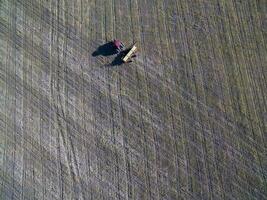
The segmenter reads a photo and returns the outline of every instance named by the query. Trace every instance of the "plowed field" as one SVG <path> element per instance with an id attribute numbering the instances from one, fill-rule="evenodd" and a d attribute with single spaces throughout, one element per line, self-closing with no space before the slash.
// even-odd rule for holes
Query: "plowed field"
<path id="1" fill-rule="evenodd" d="M 267 199 L 267 14 L 267 2 L 263 0 L 77 0 L 0 0 L 0 199 L 44 199 L 48 200 L 65 199 L 138 199 L 142 200 L 157 199 L 212 199 L 216 200 L 221 199 Z M 113 62 L 117 55 L 105 55 L 91 56 L 94 51 L 115 38 L 122 40 L 127 47 L 137 41 L 138 54 L 132 63 L 118 65 Z"/>

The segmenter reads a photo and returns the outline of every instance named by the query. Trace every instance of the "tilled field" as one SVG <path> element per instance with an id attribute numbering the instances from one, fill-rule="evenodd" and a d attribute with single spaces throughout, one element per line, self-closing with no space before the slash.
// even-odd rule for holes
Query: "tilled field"
<path id="1" fill-rule="evenodd" d="M 141 199 L 215 199 L 267 199 L 267 63 L 267 1 L 260 0 L 94 0 L 0 0 L 0 199 L 45 199 L 49 200 L 64 199 Z M 129 64 L 117 65 L 112 64 L 115 56 L 91 56 L 98 47 L 115 38 L 119 38 L 128 46 L 136 42 L 139 49 L 138 56 L 135 61 Z"/>

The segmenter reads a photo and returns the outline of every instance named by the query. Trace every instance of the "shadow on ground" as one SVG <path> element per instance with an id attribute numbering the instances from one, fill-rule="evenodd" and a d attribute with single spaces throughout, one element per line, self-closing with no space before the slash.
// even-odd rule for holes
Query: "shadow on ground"
<path id="1" fill-rule="evenodd" d="M 100 56 L 100 55 L 105 56 L 109 56 L 116 55 L 112 62 L 106 66 L 119 66 L 123 64 L 124 64 L 123 60 L 122 60 L 125 55 L 129 52 L 130 48 L 124 50 L 119 53 L 117 53 L 117 52 L 113 45 L 113 42 L 109 42 L 107 43 L 102 45 L 97 48 L 92 54 L 93 57 Z"/>
<path id="2" fill-rule="evenodd" d="M 125 51 L 124 51 L 122 52 L 121 52 L 118 54 L 117 55 L 114 59 L 110 64 L 110 66 L 118 66 L 123 64 L 124 63 L 122 59 L 125 54 Z"/>
<path id="3" fill-rule="evenodd" d="M 102 45 L 97 48 L 97 50 L 92 53 L 92 56 L 95 57 L 100 55 L 105 56 L 109 56 L 113 55 L 117 53 L 116 50 L 113 45 L 113 42 L 109 42 L 107 43 Z"/>

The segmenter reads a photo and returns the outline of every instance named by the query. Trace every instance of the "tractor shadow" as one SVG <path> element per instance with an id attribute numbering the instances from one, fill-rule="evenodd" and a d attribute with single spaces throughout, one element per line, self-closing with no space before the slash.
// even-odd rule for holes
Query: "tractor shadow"
<path id="1" fill-rule="evenodd" d="M 114 47 L 113 42 L 108 42 L 98 47 L 92 54 L 93 57 L 102 56 L 109 56 L 116 55 L 112 62 L 106 66 L 112 67 L 110 66 L 119 66 L 123 64 L 125 64 L 122 59 L 130 50 L 130 48 L 128 48 L 118 53 Z"/>
<path id="2" fill-rule="evenodd" d="M 97 48 L 92 54 L 93 57 L 100 56 L 100 55 L 105 56 L 109 56 L 113 55 L 117 53 L 116 50 L 113 45 L 113 42 L 109 42 L 107 43 L 102 45 Z"/>

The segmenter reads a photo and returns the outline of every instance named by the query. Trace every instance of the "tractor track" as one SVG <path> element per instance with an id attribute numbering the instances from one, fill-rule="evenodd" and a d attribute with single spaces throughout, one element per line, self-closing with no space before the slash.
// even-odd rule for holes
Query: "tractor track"
<path id="1" fill-rule="evenodd" d="M 267 87 L 265 67 L 267 48 L 264 30 L 265 10 L 262 1 L 253 0 L 246 2 L 228 0 L 224 1 L 188 0 L 126 0 L 58 0 L 54 1 L 38 0 L 1 0 L 0 6 L 0 199 L 263 199 L 267 198 L 266 183 L 266 116 L 267 107 L 265 91 Z M 98 47 L 115 38 L 121 39 L 127 46 L 137 41 L 138 57 L 128 65 L 112 66 L 112 60 L 115 56 L 91 56 Z"/>

